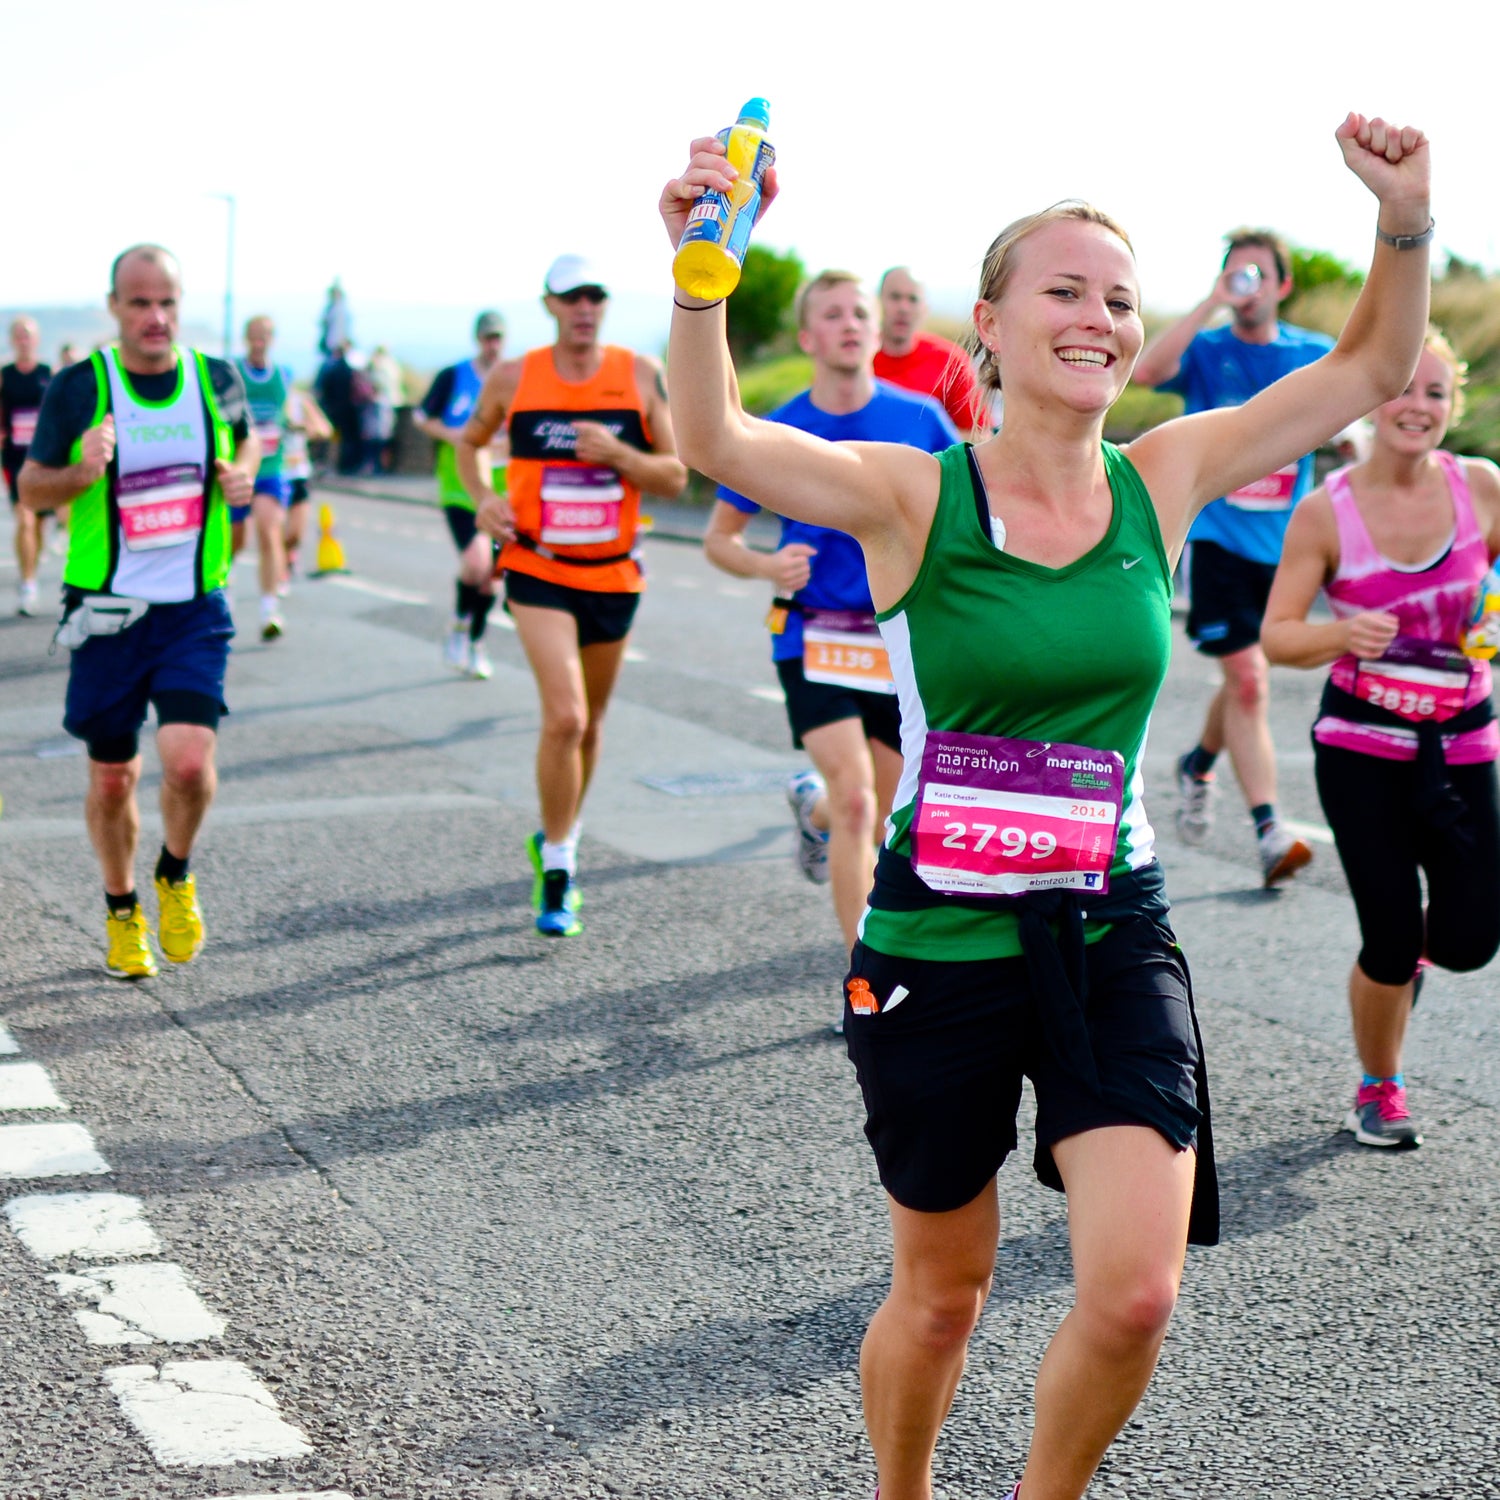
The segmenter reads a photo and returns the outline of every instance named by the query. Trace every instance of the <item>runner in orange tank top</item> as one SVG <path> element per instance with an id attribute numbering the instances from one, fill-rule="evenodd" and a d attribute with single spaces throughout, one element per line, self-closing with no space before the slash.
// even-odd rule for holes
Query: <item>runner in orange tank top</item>
<path id="1" fill-rule="evenodd" d="M 603 717 L 618 673 L 643 582 L 635 553 L 642 491 L 673 499 L 686 485 L 687 470 L 676 456 L 662 366 L 655 359 L 598 342 L 608 292 L 583 258 L 564 254 L 548 269 L 542 301 L 557 325 L 556 343 L 494 367 L 455 450 L 459 477 L 476 504 L 478 525 L 504 545 L 498 564 L 505 574 L 505 609 L 512 617 L 538 685 L 542 717 L 536 768 L 542 827 L 526 841 L 536 879 L 533 896 L 538 931 L 550 936 L 572 936 L 581 931 L 575 870 L 579 812 L 598 755 Z M 507 495 L 495 496 L 489 486 L 487 444 L 504 423 L 511 445 Z"/>

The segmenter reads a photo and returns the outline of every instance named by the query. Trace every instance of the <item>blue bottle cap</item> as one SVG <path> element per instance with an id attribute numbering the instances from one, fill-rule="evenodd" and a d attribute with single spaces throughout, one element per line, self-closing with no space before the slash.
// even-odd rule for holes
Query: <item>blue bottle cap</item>
<path id="1" fill-rule="evenodd" d="M 755 97 L 746 102 L 739 113 L 738 122 L 758 125 L 762 129 L 769 128 L 769 104 L 763 97 Z"/>

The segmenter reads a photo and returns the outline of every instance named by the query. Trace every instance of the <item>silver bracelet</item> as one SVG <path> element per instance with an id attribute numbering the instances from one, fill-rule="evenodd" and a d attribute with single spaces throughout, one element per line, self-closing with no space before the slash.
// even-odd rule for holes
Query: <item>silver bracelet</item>
<path id="1" fill-rule="evenodd" d="M 1431 242 L 1435 233 L 1435 220 L 1430 217 L 1428 226 L 1422 233 L 1411 235 L 1392 235 L 1382 230 L 1377 221 L 1376 232 L 1377 240 L 1399 251 L 1410 250 L 1423 247 Z"/>

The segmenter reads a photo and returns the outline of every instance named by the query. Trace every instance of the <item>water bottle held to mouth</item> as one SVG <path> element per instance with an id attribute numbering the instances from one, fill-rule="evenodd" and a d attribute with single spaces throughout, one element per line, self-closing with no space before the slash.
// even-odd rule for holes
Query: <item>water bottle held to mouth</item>
<path id="1" fill-rule="evenodd" d="M 672 265 L 675 283 L 689 295 L 710 301 L 728 296 L 740 280 L 742 264 L 761 203 L 763 175 L 775 160 L 775 150 L 764 136 L 769 124 L 769 106 L 763 97 L 746 102 L 735 125 L 718 134 L 726 146 L 727 158 L 738 174 L 728 192 L 707 191 L 695 204 Z"/>
<path id="2" fill-rule="evenodd" d="M 1247 298 L 1253 295 L 1259 290 L 1262 279 L 1262 273 L 1259 267 L 1253 264 L 1248 264 L 1238 268 L 1228 276 L 1227 284 L 1231 295 L 1237 298 Z"/>

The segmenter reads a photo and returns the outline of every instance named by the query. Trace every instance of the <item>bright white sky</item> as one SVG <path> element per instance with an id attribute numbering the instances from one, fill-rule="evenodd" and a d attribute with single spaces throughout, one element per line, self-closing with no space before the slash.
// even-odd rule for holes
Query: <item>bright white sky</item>
<path id="1" fill-rule="evenodd" d="M 226 205 L 211 194 L 236 195 L 235 318 L 269 308 L 282 324 L 284 354 L 304 366 L 324 288 L 341 275 L 362 345 L 384 340 L 417 364 L 433 348 L 464 352 L 474 310 L 496 304 L 508 314 L 513 350 L 548 337 L 536 298 L 548 261 L 563 249 L 593 256 L 616 294 L 609 335 L 654 350 L 664 337 L 669 253 L 654 203 L 693 134 L 722 127 L 752 93 L 769 98 L 783 194 L 758 233 L 765 244 L 875 277 L 889 263 L 911 263 L 943 311 L 965 313 L 985 246 L 1009 219 L 1065 196 L 1089 197 L 1133 233 L 1147 308 L 1181 311 L 1209 288 L 1227 227 L 1258 221 L 1361 265 L 1371 244 L 1375 203 L 1343 166 L 1331 133 L 1349 107 L 1422 126 L 1433 141 L 1438 246 L 1493 267 L 1500 263 L 1491 4 L 1459 0 L 1430 11 L 1408 4 L 1134 3 L 919 0 L 903 10 L 769 0 L 720 8 L 571 0 L 566 6 L 499 0 L 467 5 L 314 0 L 75 0 L 5 8 L 0 160 L 7 164 L 7 225 L 0 233 L 0 307 L 90 303 L 101 295 L 113 253 L 139 238 L 165 241 L 183 260 L 189 317 L 218 329 L 224 288 Z"/>

